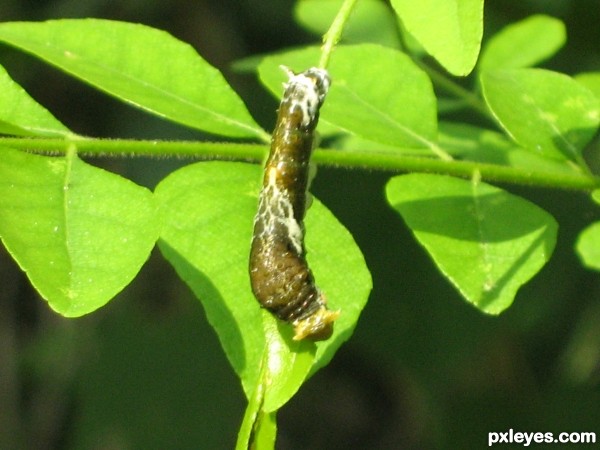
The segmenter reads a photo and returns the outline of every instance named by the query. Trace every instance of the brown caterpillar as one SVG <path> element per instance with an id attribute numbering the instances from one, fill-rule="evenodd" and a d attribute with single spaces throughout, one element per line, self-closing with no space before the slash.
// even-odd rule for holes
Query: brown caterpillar
<path id="1" fill-rule="evenodd" d="M 314 133 L 319 117 L 319 110 L 325 99 L 330 83 L 329 75 L 325 69 L 312 68 L 296 75 L 284 67 L 289 77 L 279 109 L 276 126 L 273 133 L 270 152 L 265 166 L 263 184 L 260 194 L 258 210 L 254 223 L 254 231 L 249 262 L 252 291 L 261 305 L 283 320 L 292 324 L 295 331 L 294 340 L 308 339 L 315 341 L 328 339 L 333 332 L 333 324 L 340 312 L 327 310 L 325 298 L 315 284 L 313 275 L 305 259 L 303 218 L 305 213 L 309 180 L 309 161 L 313 146 Z"/>

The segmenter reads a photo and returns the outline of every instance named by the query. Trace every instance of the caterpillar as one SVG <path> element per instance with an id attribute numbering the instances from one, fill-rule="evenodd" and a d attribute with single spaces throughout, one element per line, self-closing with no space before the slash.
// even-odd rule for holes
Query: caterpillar
<path id="1" fill-rule="evenodd" d="M 316 341 L 329 339 L 333 332 L 333 324 L 340 312 L 327 309 L 325 297 L 315 284 L 314 278 L 305 258 L 303 221 L 308 197 L 309 173 L 309 161 L 313 146 L 315 130 L 319 117 L 319 110 L 324 101 L 331 82 L 326 69 L 312 68 L 297 74 L 283 67 L 289 77 L 279 109 L 276 125 L 272 136 L 270 152 L 264 168 L 263 185 L 259 196 L 258 209 L 254 222 L 254 229 L 249 262 L 249 268 L 252 291 L 259 303 L 280 319 L 292 324 L 294 328 L 294 340 L 306 339 Z"/>

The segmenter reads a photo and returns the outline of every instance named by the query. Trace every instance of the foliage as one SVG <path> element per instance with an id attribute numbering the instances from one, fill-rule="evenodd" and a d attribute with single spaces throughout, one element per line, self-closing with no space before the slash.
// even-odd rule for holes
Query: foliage
<path id="1" fill-rule="evenodd" d="M 0 24 L 0 41 L 28 53 L 110 95 L 164 119 L 220 137 L 223 142 L 200 141 L 195 143 L 106 141 L 80 136 L 65 126 L 0 70 L 0 138 L 0 238 L 38 291 L 57 313 L 70 317 L 86 315 L 106 304 L 135 277 L 155 244 L 201 302 L 249 402 L 238 438 L 238 449 L 253 441 L 259 448 L 272 448 L 276 433 L 275 414 L 316 370 L 328 363 L 340 345 L 350 337 L 371 290 L 371 279 L 362 255 L 351 235 L 324 205 L 315 199 L 306 218 L 308 260 L 332 308 L 343 311 L 331 340 L 317 344 L 292 342 L 289 328 L 261 310 L 252 297 L 247 276 L 247 261 L 260 177 L 259 166 L 236 162 L 200 162 L 177 170 L 160 182 L 153 193 L 122 177 L 87 164 L 77 154 L 111 154 L 167 156 L 190 154 L 211 159 L 263 157 L 269 138 L 222 75 L 189 46 L 166 33 L 142 25 L 94 19 L 64 20 L 39 23 L 11 22 Z M 296 16 L 308 29 L 327 36 L 326 44 L 336 44 L 344 27 L 348 34 L 332 53 L 312 46 L 264 56 L 255 68 L 262 83 L 278 98 L 284 77 L 279 64 L 299 71 L 325 60 L 334 82 L 321 113 L 319 129 L 324 147 L 313 155 L 319 164 L 415 172 L 391 178 L 386 189 L 387 202 L 398 212 L 443 275 L 481 312 L 499 314 L 511 305 L 519 288 L 536 274 L 550 258 L 555 245 L 557 225 L 551 215 L 529 201 L 486 183 L 497 181 L 590 191 L 599 188 L 600 182 L 586 163 L 583 152 L 596 134 L 600 120 L 597 73 L 577 78 L 533 67 L 556 53 L 565 42 L 564 25 L 554 17 L 532 16 L 493 35 L 480 53 L 483 29 L 483 0 L 415 2 L 392 0 L 392 10 L 375 0 L 357 2 L 355 16 L 348 15 L 354 1 L 305 0 L 297 3 Z M 586 266 L 600 270 L 599 227 L 597 222 L 582 232 L 576 248 Z M 492 131 L 477 124 L 444 121 L 447 112 L 472 109 L 502 132 Z M 468 91 L 428 63 L 428 54 L 452 75 L 463 76 L 475 71 L 473 90 Z M 452 95 L 435 97 L 434 86 Z M 42 156 L 34 152 L 58 152 L 63 156 Z"/>

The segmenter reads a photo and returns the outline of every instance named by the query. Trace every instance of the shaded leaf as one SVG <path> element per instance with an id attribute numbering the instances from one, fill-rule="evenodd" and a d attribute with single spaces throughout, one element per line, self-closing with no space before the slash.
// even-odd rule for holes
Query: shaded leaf
<path id="1" fill-rule="evenodd" d="M 386 190 L 389 203 L 403 218 L 418 240 L 426 249 L 440 270 L 470 303 L 485 313 L 498 314 L 512 304 L 518 289 L 539 271 L 549 258 L 555 245 L 557 225 L 549 214 L 523 199 L 481 182 L 462 180 L 445 176 L 422 174 L 412 174 L 393 178 L 388 184 Z"/>
<path id="2" fill-rule="evenodd" d="M 242 101 L 231 88 L 218 70 L 211 66 L 197 54 L 193 48 L 165 32 L 138 24 L 96 19 L 65 19 L 37 23 L 11 22 L 0 24 L 0 40 L 21 49 L 126 102 L 172 121 L 212 133 L 235 137 L 259 137 L 264 139 L 266 135 L 251 117 Z"/>
<path id="3" fill-rule="evenodd" d="M 0 235 L 5 246 L 26 273 L 33 285 L 48 302 L 52 309 L 65 316 L 74 317 L 86 314 L 104 305 L 132 280 L 148 257 L 158 236 L 160 225 L 152 195 L 148 190 L 116 175 L 88 165 L 74 156 L 60 157 L 42 157 L 2 147 L 0 151 Z"/>
<path id="4" fill-rule="evenodd" d="M 0 134 L 24 136 L 63 137 L 73 134 L 61 123 L 48 111 L 29 96 L 22 87 L 13 81 L 1 65 L 0 68 Z"/>
<path id="5" fill-rule="evenodd" d="M 453 123 L 445 122 L 440 124 L 440 145 L 453 156 L 473 161 L 518 167 L 531 171 L 535 171 L 560 174 L 580 174 L 567 160 L 550 159 L 527 150 L 515 144 L 504 134 L 462 123 Z"/>

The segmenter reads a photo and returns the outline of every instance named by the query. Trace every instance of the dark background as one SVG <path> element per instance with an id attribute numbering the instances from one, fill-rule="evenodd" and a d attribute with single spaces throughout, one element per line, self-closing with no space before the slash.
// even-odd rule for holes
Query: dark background
<path id="1" fill-rule="evenodd" d="M 397 215 L 386 204 L 382 190 L 391 174 L 321 168 L 312 190 L 351 231 L 365 255 L 374 280 L 374 290 L 352 339 L 342 347 L 330 365 L 313 377 L 278 415 L 278 449 L 368 448 L 373 449 L 484 449 L 489 431 L 600 431 L 600 286 L 598 274 L 582 269 L 572 247 L 579 231 L 600 216 L 587 196 L 577 193 L 503 186 L 529 199 L 553 214 L 560 225 L 556 254 L 540 274 L 520 291 L 514 305 L 499 317 L 486 317 L 467 304 L 438 272 Z M 242 390 L 204 317 L 202 307 L 156 251 L 134 282 L 106 307 L 86 317 L 70 321 L 52 313 L 2 247 L 0 251 L 0 449 L 233 449 L 245 406 Z M 173 0 L 1 0 L 0 21 L 79 17 L 101 17 L 141 23 L 163 29 L 192 44 L 202 56 L 221 69 L 265 128 L 272 129 L 277 102 L 264 92 L 253 77 L 232 72 L 229 65 L 239 58 L 317 41 L 292 22 L 292 0 Z M 90 136 L 177 139 L 199 139 L 198 133 L 161 121 L 123 105 L 25 55 L 0 46 L 0 59 L 13 77 L 72 130 Z M 567 22 L 568 44 L 546 67 L 571 74 L 600 69 L 600 7 L 592 0 L 517 1 L 497 0 L 486 4 L 486 37 L 505 25 L 535 13 L 547 13 Z M 90 161 L 151 187 L 185 161 L 106 159 Z"/>

